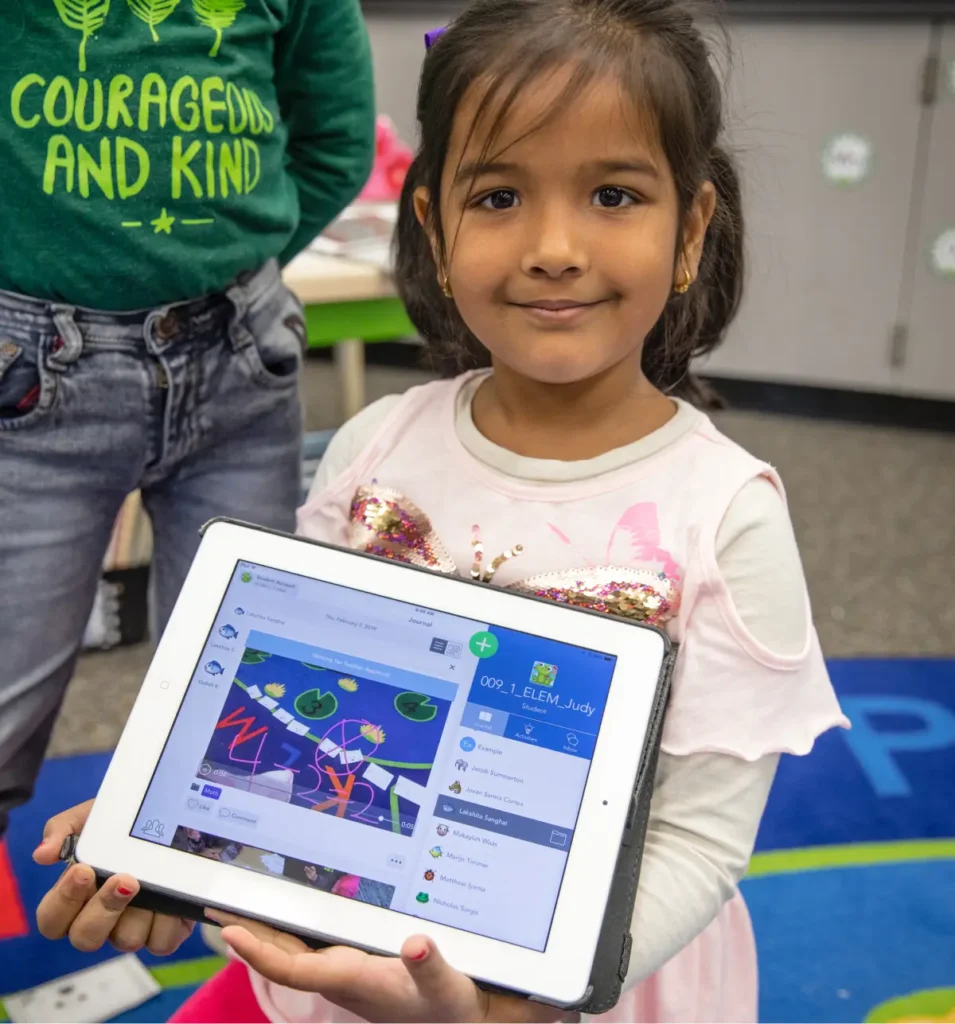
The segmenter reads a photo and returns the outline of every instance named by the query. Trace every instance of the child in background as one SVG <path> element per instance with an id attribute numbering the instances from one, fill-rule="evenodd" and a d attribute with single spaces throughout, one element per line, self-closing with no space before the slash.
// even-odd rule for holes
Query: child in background
<path id="1" fill-rule="evenodd" d="M 661 626 L 681 645 L 665 727 L 632 931 L 634 943 L 623 997 L 608 1021 L 756 1021 L 756 957 L 749 917 L 737 886 L 746 869 L 780 753 L 806 754 L 821 731 L 845 725 L 813 630 L 803 573 L 777 472 L 723 436 L 697 407 L 707 395 L 691 373 L 691 360 L 720 344 L 740 300 L 743 266 L 742 211 L 737 173 L 721 143 L 723 102 L 707 45 L 678 0 L 475 0 L 434 45 L 425 60 L 417 106 L 422 142 L 402 197 L 397 242 L 398 280 L 410 314 L 448 378 L 375 403 L 342 428 L 329 449 L 298 525 L 306 536 Z M 410 937 L 397 960 L 340 948 L 315 954 L 291 936 L 212 912 L 241 960 L 206 985 L 177 1015 L 177 1021 L 224 1020 L 231 991 L 247 993 L 241 1019 L 281 1021 L 520 1021 L 561 1019 L 561 1011 L 480 989 L 445 963 L 429 938 Z M 126 919 L 136 880 L 118 875 L 94 897 L 88 870 L 76 865 L 63 876 L 89 901 L 79 914 L 52 890 L 37 913 L 43 933 L 88 942 L 122 938 L 123 949 L 169 931 L 168 919 Z M 87 805 L 53 819 L 37 858 L 51 863 L 64 836 L 82 827 Z"/>
<path id="2" fill-rule="evenodd" d="M 292 529 L 300 491 L 301 416 L 297 378 L 306 331 L 300 305 L 282 285 L 278 270 L 340 213 L 367 181 L 374 151 L 374 103 L 370 51 L 358 0 L 84 0 L 31 0 L 0 3 L 0 154 L 4 200 L 0 208 L 0 544 L 3 658 L 0 662 L 0 837 L 10 808 L 29 798 L 87 624 L 114 520 L 127 494 L 139 488 L 152 522 L 155 631 L 162 631 L 194 553 L 201 524 L 216 515 L 227 515 L 277 528 Z"/>

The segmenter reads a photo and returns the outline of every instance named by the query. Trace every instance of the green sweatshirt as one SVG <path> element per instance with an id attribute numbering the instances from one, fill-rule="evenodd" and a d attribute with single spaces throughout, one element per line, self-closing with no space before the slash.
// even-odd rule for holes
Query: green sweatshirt
<path id="1" fill-rule="evenodd" d="M 133 310 L 189 299 L 223 289 L 239 274 L 278 256 L 284 263 L 307 245 L 355 196 L 368 178 L 374 153 L 374 97 L 369 43 L 357 0 L 0 0 L 0 289 L 49 300 L 106 310 Z"/>

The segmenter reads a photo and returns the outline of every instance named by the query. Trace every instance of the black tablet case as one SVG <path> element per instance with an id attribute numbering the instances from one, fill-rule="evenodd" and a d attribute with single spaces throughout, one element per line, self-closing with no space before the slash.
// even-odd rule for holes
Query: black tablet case
<path id="1" fill-rule="evenodd" d="M 565 1008 L 588 1014 L 599 1014 L 611 1010 L 619 1000 L 628 969 L 632 944 L 631 926 L 663 728 L 677 648 L 667 640 L 667 654 L 662 667 L 623 835 L 600 936 L 596 948 L 589 989 L 582 1003 Z M 130 905 L 156 912 L 198 921 L 205 920 L 202 907 L 167 894 L 142 888 Z M 334 546 L 220 517 L 207 523 L 202 532 L 215 522 L 223 522 L 250 528 L 322 547 Z M 321 948 L 330 944 L 312 936 L 299 935 L 311 948 Z M 453 577 L 465 585 L 487 586 L 474 581 Z M 575 609 L 579 614 L 601 615 L 605 614 L 584 609 Z M 349 550 L 350 555 L 367 558 L 378 557 Z M 405 565 L 408 570 L 429 573 L 433 571 Z M 524 599 L 547 601 L 530 595 L 519 595 Z M 509 991 L 491 986 L 481 986 L 490 991 Z M 108 876 L 99 876 L 98 884 L 102 884 Z M 652 628 L 635 624 L 633 628 Z M 267 922 L 280 927 L 279 922 Z"/>

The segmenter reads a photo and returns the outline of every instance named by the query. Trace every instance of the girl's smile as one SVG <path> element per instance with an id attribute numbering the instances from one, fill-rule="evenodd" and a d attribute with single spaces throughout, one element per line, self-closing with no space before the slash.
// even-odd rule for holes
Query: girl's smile
<path id="1" fill-rule="evenodd" d="M 534 324 L 543 329 L 567 329 L 577 327 L 585 317 L 614 301 L 608 298 L 592 301 L 586 301 L 570 299 L 539 299 L 524 303 L 510 303 L 517 308 L 522 310 Z"/>

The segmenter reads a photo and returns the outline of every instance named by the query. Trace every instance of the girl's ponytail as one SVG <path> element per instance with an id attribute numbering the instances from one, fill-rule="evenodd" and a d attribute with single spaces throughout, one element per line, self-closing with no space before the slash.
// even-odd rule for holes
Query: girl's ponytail
<path id="1" fill-rule="evenodd" d="M 742 296 L 744 273 L 743 219 L 739 176 L 733 159 L 723 147 L 715 146 L 711 151 L 707 176 L 715 188 L 716 206 L 705 240 L 697 279 L 685 295 L 672 295 L 662 316 L 646 340 L 643 355 L 643 369 L 651 383 L 665 392 L 684 398 L 701 407 L 718 407 L 722 404 L 715 392 L 690 371 L 693 360 L 714 350 L 721 342 L 738 309 Z"/>

